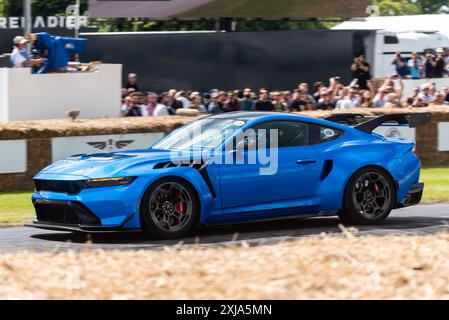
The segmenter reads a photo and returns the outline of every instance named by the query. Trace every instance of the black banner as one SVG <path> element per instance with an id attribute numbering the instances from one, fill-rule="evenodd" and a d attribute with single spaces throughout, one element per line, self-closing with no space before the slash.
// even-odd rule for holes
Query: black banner
<path id="1" fill-rule="evenodd" d="M 81 35 L 88 39 L 87 51 L 82 57 L 83 61 L 99 60 L 108 63 L 121 63 L 124 67 L 124 76 L 131 72 L 138 74 L 140 88 L 159 92 L 174 88 L 189 90 L 207 91 L 214 88 L 225 90 L 231 90 L 249 87 L 255 89 L 266 86 L 272 89 L 289 90 L 296 88 L 300 81 L 311 84 L 316 81 L 328 81 L 329 77 L 338 76 L 346 83 L 351 80 L 350 66 L 352 62 L 355 48 L 355 33 L 351 31 L 324 31 L 308 30 L 306 31 L 285 31 L 210 33 L 185 33 L 101 34 Z"/>

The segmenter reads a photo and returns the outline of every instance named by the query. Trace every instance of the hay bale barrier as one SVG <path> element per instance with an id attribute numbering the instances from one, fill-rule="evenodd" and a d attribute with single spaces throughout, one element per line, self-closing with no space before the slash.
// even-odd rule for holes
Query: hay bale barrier
<path id="1" fill-rule="evenodd" d="M 353 231 L 345 231 L 342 236 L 322 236 L 318 238 L 305 238 L 292 242 L 250 247 L 244 244 L 225 248 L 171 247 L 156 251 L 101 251 L 97 250 L 40 253 L 30 252 L 0 253 L 0 299 L 238 299 L 449 299 L 449 275 L 447 271 L 449 266 L 449 234 L 445 233 L 429 236 L 377 236 L 355 237 Z"/>
<path id="2" fill-rule="evenodd" d="M 144 117 L 122 118 L 84 119 L 79 119 L 75 121 L 68 119 L 38 120 L 34 121 L 14 121 L 0 124 L 0 140 L 29 139 L 42 139 L 55 137 L 74 136 L 100 135 L 109 134 L 140 133 L 162 132 L 169 133 L 175 129 L 195 119 L 195 117 L 183 116 L 167 116 L 165 117 Z"/>

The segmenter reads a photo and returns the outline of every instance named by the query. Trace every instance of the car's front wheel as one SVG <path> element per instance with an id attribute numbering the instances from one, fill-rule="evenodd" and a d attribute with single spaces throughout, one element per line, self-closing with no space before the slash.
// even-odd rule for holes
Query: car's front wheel
<path id="1" fill-rule="evenodd" d="M 348 182 L 345 192 L 343 209 L 339 215 L 340 219 L 345 223 L 352 224 L 373 224 L 378 223 L 386 219 L 393 208 L 396 197 L 396 193 L 394 183 L 389 175 L 382 169 L 375 167 L 366 167 L 355 173 Z"/>
<path id="2" fill-rule="evenodd" d="M 149 236 L 160 239 L 171 239 L 183 236 L 194 227 L 198 219 L 198 202 L 195 191 L 192 186 L 181 179 L 173 177 L 174 178 L 165 178 L 158 181 L 151 186 L 146 192 L 142 201 L 140 219 L 142 231 Z"/>

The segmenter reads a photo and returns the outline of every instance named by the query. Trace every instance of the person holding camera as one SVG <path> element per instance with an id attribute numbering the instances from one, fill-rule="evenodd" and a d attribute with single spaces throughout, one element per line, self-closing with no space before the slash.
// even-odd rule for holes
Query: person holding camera
<path id="1" fill-rule="evenodd" d="M 435 61 L 433 56 L 431 53 L 427 53 L 425 56 L 424 63 L 423 61 L 424 68 L 425 78 L 434 78 L 435 76 Z"/>
<path id="2" fill-rule="evenodd" d="M 11 53 L 10 58 L 11 63 L 14 68 L 27 67 L 39 67 L 45 62 L 45 58 L 41 58 L 33 59 L 29 56 L 29 53 L 26 47 L 27 43 L 29 43 L 28 39 L 22 36 L 16 36 L 13 40 L 13 45 L 14 47 Z"/>
<path id="3" fill-rule="evenodd" d="M 409 72 L 406 58 L 403 58 L 401 54 L 401 52 L 397 52 L 395 58 L 392 62 L 392 66 L 393 64 L 395 67 L 396 72 L 401 78 L 405 78 L 408 76 Z"/>
<path id="4" fill-rule="evenodd" d="M 411 59 L 408 62 L 408 66 L 410 71 L 410 75 L 412 79 L 419 79 L 421 78 L 422 68 L 423 65 L 421 60 L 420 58 L 420 54 L 416 52 L 415 51 L 412 55 Z"/>
<path id="5" fill-rule="evenodd" d="M 437 56 L 434 63 L 434 74 L 435 78 L 443 78 L 444 76 L 445 71 L 446 67 L 446 61 L 444 56 L 445 52 L 443 48 L 439 48 L 436 50 Z"/>
<path id="6" fill-rule="evenodd" d="M 370 65 L 369 63 L 365 61 L 365 59 L 364 55 L 357 56 L 354 60 L 353 64 L 351 65 L 351 69 L 353 73 L 353 78 L 358 80 L 359 89 L 361 90 L 365 90 L 369 89 L 368 82 L 371 80 Z"/>

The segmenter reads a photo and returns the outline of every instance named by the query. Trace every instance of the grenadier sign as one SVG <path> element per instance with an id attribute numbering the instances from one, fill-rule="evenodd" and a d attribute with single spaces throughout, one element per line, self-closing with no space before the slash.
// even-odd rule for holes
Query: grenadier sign
<path id="1" fill-rule="evenodd" d="M 41 28 L 66 28 L 73 29 L 74 21 L 74 16 L 48 16 L 46 17 L 38 16 L 33 18 L 32 25 L 32 29 Z M 20 29 L 24 28 L 25 24 L 25 17 L 0 17 L 0 29 Z M 80 27 L 88 27 L 88 17 L 84 16 L 80 16 L 78 21 Z"/>

